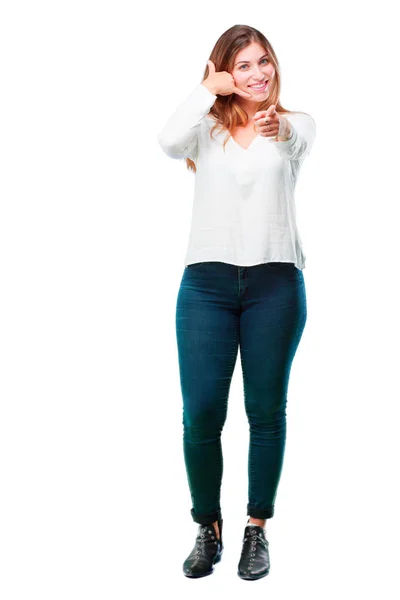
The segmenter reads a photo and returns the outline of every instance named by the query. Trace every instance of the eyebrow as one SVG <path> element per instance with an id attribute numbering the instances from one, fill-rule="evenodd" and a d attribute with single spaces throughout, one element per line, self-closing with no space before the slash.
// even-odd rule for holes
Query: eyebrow
<path id="1" fill-rule="evenodd" d="M 248 63 L 251 61 L 240 61 L 237 63 L 236 62 L 234 66 L 238 65 L 237 64 L 244 63 Z M 263 59 L 263 58 L 268 56 L 268 54 L 263 54 L 265 55 L 261 56 L 259 60 Z"/>

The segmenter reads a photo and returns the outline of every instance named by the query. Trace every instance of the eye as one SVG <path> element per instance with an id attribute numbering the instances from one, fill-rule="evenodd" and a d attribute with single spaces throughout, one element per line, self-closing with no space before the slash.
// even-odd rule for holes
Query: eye
<path id="1" fill-rule="evenodd" d="M 264 61 L 268 62 L 268 59 L 266 58 L 264 59 L 263 59 L 259 62 L 264 62 Z M 244 64 L 242 65 L 241 65 L 240 69 L 242 69 L 242 67 L 247 66 L 249 65 Z"/>

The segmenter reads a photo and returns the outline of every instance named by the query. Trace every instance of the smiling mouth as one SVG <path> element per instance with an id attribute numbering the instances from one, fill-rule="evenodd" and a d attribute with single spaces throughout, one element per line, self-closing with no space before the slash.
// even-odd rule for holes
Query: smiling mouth
<path id="1" fill-rule="evenodd" d="M 268 82 L 270 80 L 266 80 L 263 85 L 259 86 L 260 87 L 255 87 L 255 83 L 254 85 L 249 85 L 248 87 L 252 88 L 250 89 L 255 89 L 257 91 L 262 91 L 267 88 Z"/>

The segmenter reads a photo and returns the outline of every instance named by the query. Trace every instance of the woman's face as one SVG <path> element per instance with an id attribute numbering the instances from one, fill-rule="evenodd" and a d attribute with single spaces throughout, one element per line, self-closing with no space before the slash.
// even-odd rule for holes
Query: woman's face
<path id="1" fill-rule="evenodd" d="M 275 70 L 268 60 L 268 55 L 265 50 L 259 43 L 254 42 L 237 53 L 234 62 L 234 66 L 231 73 L 237 87 L 251 94 L 252 98 L 248 98 L 248 102 L 262 102 L 267 98 L 272 79 L 275 74 Z M 252 85 L 263 82 L 264 84 L 268 80 L 267 86 L 260 90 L 255 89 Z M 242 99 L 244 98 L 237 96 Z"/>

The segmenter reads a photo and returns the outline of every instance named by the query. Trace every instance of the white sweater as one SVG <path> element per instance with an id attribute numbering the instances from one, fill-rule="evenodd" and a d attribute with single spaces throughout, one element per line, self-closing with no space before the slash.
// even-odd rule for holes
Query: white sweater
<path id="1" fill-rule="evenodd" d="M 289 113 L 285 115 L 292 126 L 292 135 L 287 141 L 279 142 L 274 138 L 257 135 L 246 151 L 231 136 L 224 150 L 222 145 L 227 133 L 226 129 L 219 133 L 217 128 L 212 134 L 215 139 L 210 139 L 210 130 L 215 123 L 213 118 L 207 114 L 217 98 L 203 84 L 199 84 L 168 120 L 157 138 L 162 149 L 169 157 L 177 159 L 191 158 L 196 165 L 195 188 L 190 236 L 184 266 L 199 262 L 218 261 L 240 266 L 251 266 L 268 262 L 293 262 L 301 271 L 305 265 L 305 257 L 296 222 L 294 191 L 301 164 L 310 151 L 316 135 L 316 125 L 311 116 L 304 113 Z"/>

